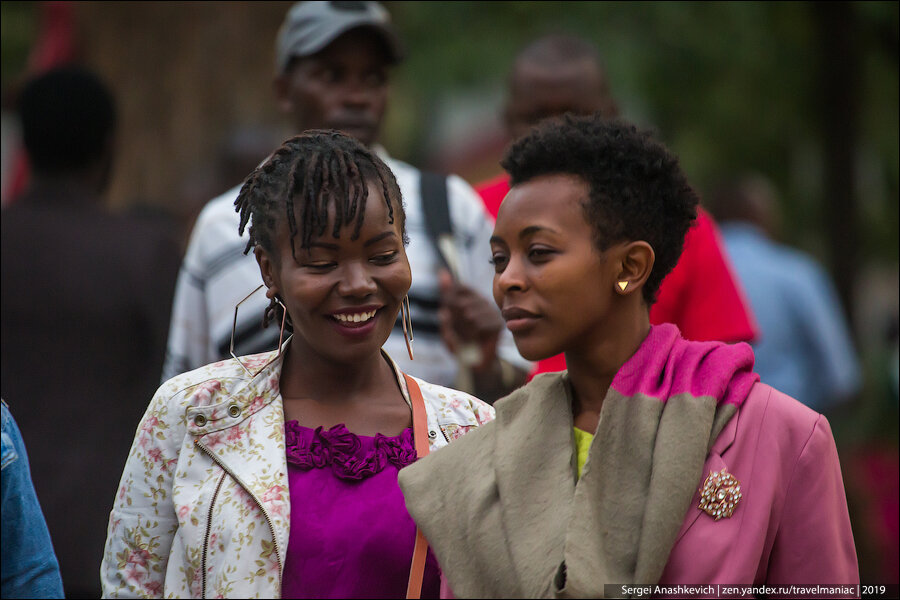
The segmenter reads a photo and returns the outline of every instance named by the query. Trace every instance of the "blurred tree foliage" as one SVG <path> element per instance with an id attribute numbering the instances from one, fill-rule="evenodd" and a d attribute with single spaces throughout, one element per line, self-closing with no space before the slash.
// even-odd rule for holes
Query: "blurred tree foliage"
<path id="1" fill-rule="evenodd" d="M 426 119 L 435 98 L 457 89 L 495 89 L 504 82 L 515 51 L 535 37 L 548 32 L 573 32 L 594 41 L 602 52 L 612 85 L 627 118 L 659 130 L 664 140 L 679 156 L 694 185 L 701 191 L 720 177 L 746 170 L 757 170 L 772 178 L 782 193 L 788 237 L 828 261 L 824 200 L 824 173 L 821 77 L 828 77 L 832 65 L 821 64 L 823 54 L 817 28 L 818 2 L 387 2 L 396 22 L 412 52 L 398 74 L 398 92 L 414 110 L 403 115 Z M 859 109 L 854 171 L 858 203 L 849 198 L 845 209 L 859 214 L 859 259 L 898 261 L 898 3 L 888 2 L 849 3 L 855 21 L 846 24 L 858 58 L 855 95 Z M 422 152 L 427 121 L 413 128 L 419 134 L 409 152 Z"/>
<path id="2" fill-rule="evenodd" d="M 459 2 L 385 2 L 410 51 L 408 59 L 398 70 L 385 139 L 393 154 L 423 165 L 434 150 L 433 126 L 438 104 L 461 93 L 495 103 L 514 55 L 528 41 L 547 32 L 573 32 L 594 41 L 599 46 L 625 117 L 658 130 L 667 144 L 679 155 L 692 182 L 701 192 L 719 177 L 753 169 L 770 176 L 783 194 L 785 237 L 823 259 L 836 274 L 852 270 L 852 260 L 898 263 L 898 37 L 898 2 L 813 3 L 802 2 Z M 190 135 L 190 144 L 143 129 L 139 134 L 159 146 L 163 158 L 146 157 L 154 182 L 132 172 L 145 162 L 123 159 L 120 172 L 125 179 L 115 193 L 126 197 L 176 185 L 166 145 L 198 149 L 210 148 L 230 123 L 274 113 L 268 86 L 254 83 L 267 77 L 274 30 L 289 3 L 213 3 L 194 8 L 188 3 L 164 2 L 142 6 L 131 3 L 79 3 L 90 60 L 120 91 L 126 116 L 134 111 L 142 124 L 147 107 L 127 95 L 149 93 L 135 82 L 146 80 L 146 86 L 173 94 L 160 100 L 167 107 L 156 130 L 165 132 L 169 120 Z M 4 98 L 23 68 L 37 25 L 37 2 L 2 2 L 2 58 Z M 186 73 L 198 44 L 219 50 L 220 68 Z M 840 4 L 851 18 L 838 22 L 840 47 L 832 47 L 822 14 L 831 5 Z M 846 137 L 850 153 L 840 168 L 852 189 L 834 191 L 834 148 Z M 235 77 L 245 82 L 256 70 L 252 91 L 241 85 L 228 91 L 231 102 L 207 105 L 206 95 L 224 94 Z M 852 114 L 834 116 L 837 104 L 828 89 L 841 91 L 844 84 Z M 146 56 L 159 66 L 151 70 L 128 65 Z M 243 62 L 226 53 L 238 39 L 243 46 Z M 160 35 L 158 13 L 174 20 L 165 35 Z M 202 109 L 221 118 L 199 119 L 195 113 Z M 264 63 L 254 66 L 244 63 L 264 56 Z M 146 45 L 135 55 L 135 39 Z M 851 282 L 842 283 L 845 299 Z M 216 131 L 201 130 L 214 123 Z"/>
<path id="3" fill-rule="evenodd" d="M 36 33 L 37 21 L 36 2 L 4 1 L 2 5 L 2 19 L 0 19 L 0 37 L 2 37 L 2 51 L 0 61 L 0 79 L 4 93 L 4 100 L 6 101 L 5 93 L 23 73 L 29 52 Z"/>
<path id="4" fill-rule="evenodd" d="M 422 166 L 443 142 L 434 132 L 442 108 L 464 96 L 494 113 L 514 55 L 526 42 L 549 32 L 572 32 L 595 42 L 604 57 L 611 85 L 626 118 L 655 129 L 680 158 L 691 181 L 701 193 L 719 178 L 751 170 L 768 175 L 782 192 L 784 238 L 823 259 L 836 278 L 849 313 L 853 285 L 867 265 L 887 265 L 877 273 L 897 274 L 900 220 L 898 209 L 900 154 L 898 107 L 898 2 L 546 2 L 385 2 L 410 52 L 407 60 L 397 71 L 384 141 L 393 154 Z M 121 147 L 110 197 L 122 206 L 140 199 L 176 211 L 183 202 L 178 186 L 214 155 L 224 133 L 237 126 L 267 124 L 278 117 L 269 84 L 274 33 L 291 3 L 283 2 L 77 2 L 76 12 L 84 59 L 114 87 L 121 105 Z M 855 404 L 831 420 L 837 438 L 859 441 L 891 437 L 896 457 L 897 387 L 879 383 L 896 363 L 896 333 L 887 351 L 875 336 L 859 341 L 869 372 L 864 410 Z M 3 110 L 24 69 L 37 30 L 39 2 L 1 2 Z M 867 534 L 857 536 L 862 566 L 869 569 L 882 550 L 865 551 Z M 473 139 L 485 132 L 459 125 Z M 869 505 L 860 505 L 860 514 L 869 514 Z"/>

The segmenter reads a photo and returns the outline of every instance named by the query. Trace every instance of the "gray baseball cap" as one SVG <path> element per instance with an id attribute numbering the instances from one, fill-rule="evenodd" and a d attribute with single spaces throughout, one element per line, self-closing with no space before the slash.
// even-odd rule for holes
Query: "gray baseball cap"
<path id="1" fill-rule="evenodd" d="M 397 63 L 402 60 L 404 53 L 400 40 L 390 22 L 390 16 L 386 9 L 378 3 L 371 1 L 305 1 L 296 3 L 288 12 L 278 34 L 276 46 L 276 68 L 278 73 L 283 73 L 292 58 L 312 55 L 323 49 L 342 34 L 354 28 L 363 27 L 371 28 L 385 43 L 391 63 Z"/>

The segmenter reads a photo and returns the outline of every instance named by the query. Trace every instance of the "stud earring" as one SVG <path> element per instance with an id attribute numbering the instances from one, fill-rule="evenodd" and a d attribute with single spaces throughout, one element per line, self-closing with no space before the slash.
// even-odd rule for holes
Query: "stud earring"
<path id="1" fill-rule="evenodd" d="M 412 344 L 414 339 L 409 304 L 408 295 L 401 302 L 401 323 L 410 360 L 414 360 Z"/>
<path id="2" fill-rule="evenodd" d="M 624 292 L 626 289 L 628 285 L 628 281 L 619 281 L 618 284 L 619 288 Z"/>

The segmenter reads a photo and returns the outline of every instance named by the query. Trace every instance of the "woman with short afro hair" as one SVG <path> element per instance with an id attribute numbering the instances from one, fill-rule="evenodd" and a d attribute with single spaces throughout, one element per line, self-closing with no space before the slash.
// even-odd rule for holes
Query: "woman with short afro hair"
<path id="1" fill-rule="evenodd" d="M 569 371 L 543 374 L 495 404 L 496 419 L 445 450 L 401 470 L 400 481 L 409 511 L 432 545 L 443 572 L 445 597 L 623 597 L 629 585 L 782 584 L 847 586 L 858 583 L 858 569 L 837 453 L 827 419 L 758 380 L 749 345 L 685 341 L 674 324 L 650 325 L 649 311 L 661 281 L 676 263 L 699 202 L 674 157 L 661 143 L 628 123 L 595 116 L 561 118 L 541 124 L 510 148 L 503 162 L 513 186 L 500 207 L 491 244 L 495 297 L 522 356 L 533 361 L 564 352 Z M 835 594 L 853 595 L 855 588 L 833 588 Z M 716 597 L 718 587 L 702 592 Z"/>

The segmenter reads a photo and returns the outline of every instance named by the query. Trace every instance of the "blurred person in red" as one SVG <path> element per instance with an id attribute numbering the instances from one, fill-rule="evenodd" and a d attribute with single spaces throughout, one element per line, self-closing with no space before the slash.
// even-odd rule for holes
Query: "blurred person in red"
<path id="1" fill-rule="evenodd" d="M 133 424 L 140 418 L 155 387 L 164 356 L 166 329 L 180 253 L 172 232 L 154 222 L 107 211 L 103 204 L 113 165 L 116 110 L 113 94 L 95 74 L 78 66 L 55 67 L 26 83 L 17 101 L 31 174 L 29 186 L 2 214 L 2 339 L 0 353 L 3 397 L 15 411 L 16 420 L 28 448 L 32 477 L 58 558 L 66 597 L 100 597 L 99 571 L 112 499 L 134 435 Z"/>
<path id="2" fill-rule="evenodd" d="M 535 40 L 522 49 L 514 60 L 508 83 L 508 93 L 503 115 L 510 140 L 519 139 L 542 120 L 566 113 L 586 115 L 598 112 L 609 119 L 620 115 L 619 106 L 610 91 L 606 74 L 598 50 L 586 40 L 570 35 L 553 34 Z M 682 257 L 660 287 L 657 301 L 651 308 L 650 319 L 653 324 L 668 322 L 676 324 L 684 338 L 697 341 L 752 341 L 756 336 L 756 326 L 751 310 L 731 269 L 715 223 L 703 209 L 699 207 L 696 225 L 687 232 Z M 509 177 L 506 173 L 475 186 L 490 213 L 495 217 L 503 199 L 510 190 Z M 543 372 L 565 370 L 565 358 L 560 355 L 540 361 L 532 375 Z"/>

